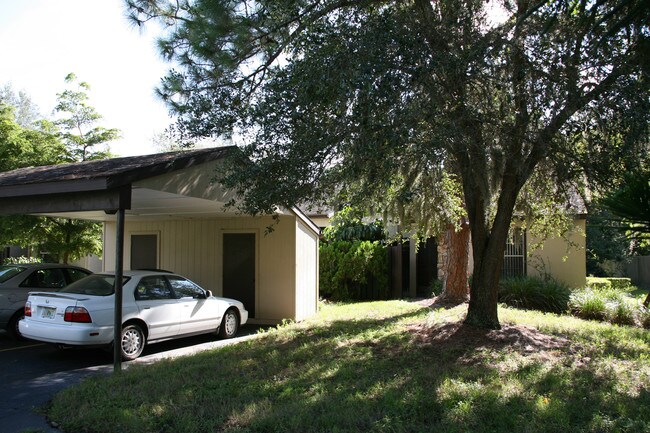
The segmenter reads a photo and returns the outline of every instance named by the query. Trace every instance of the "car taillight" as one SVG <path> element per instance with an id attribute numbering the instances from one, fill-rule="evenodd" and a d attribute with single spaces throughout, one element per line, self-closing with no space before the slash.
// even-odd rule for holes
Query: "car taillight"
<path id="1" fill-rule="evenodd" d="M 81 307 L 73 307 L 71 306 L 66 308 L 64 315 L 64 321 L 68 322 L 85 323 L 91 323 L 92 321 L 89 312 L 85 308 Z"/>
<path id="2" fill-rule="evenodd" d="M 31 317 L 31 302 L 29 301 L 27 301 L 24 308 L 24 315 L 27 317 Z"/>

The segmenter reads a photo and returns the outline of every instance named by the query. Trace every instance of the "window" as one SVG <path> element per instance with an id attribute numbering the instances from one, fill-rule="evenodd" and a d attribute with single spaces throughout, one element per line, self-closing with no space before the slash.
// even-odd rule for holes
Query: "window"
<path id="1" fill-rule="evenodd" d="M 526 249 L 525 242 L 526 232 L 520 228 L 515 228 L 511 233 L 511 235 L 507 242 L 504 257 L 504 261 L 501 278 L 505 278 L 525 276 L 526 274 Z"/>
<path id="2" fill-rule="evenodd" d="M 29 276 L 20 286 L 22 287 L 26 287 L 42 289 L 59 289 L 65 287 L 67 283 L 62 269 L 56 268 L 50 269 L 40 269 L 33 272 Z"/>
<path id="3" fill-rule="evenodd" d="M 65 287 L 61 292 L 66 293 L 82 294 L 86 295 L 103 296 L 108 296 L 114 294 L 114 287 L 115 277 L 112 275 L 94 274 L 85 279 L 79 280 Z M 123 277 L 123 284 L 126 284 L 131 277 Z"/>
<path id="4" fill-rule="evenodd" d="M 72 268 L 68 268 L 67 271 L 69 279 L 70 282 L 74 282 L 79 280 L 89 275 L 91 275 L 90 274 L 84 271 L 78 269 Z"/>
<path id="5" fill-rule="evenodd" d="M 147 300 L 168 299 L 172 299 L 172 294 L 164 276 L 147 276 L 142 278 L 136 287 L 134 296 L 136 300 Z"/>
<path id="6" fill-rule="evenodd" d="M 0 283 L 2 283 L 8 280 L 24 271 L 25 269 L 24 267 L 12 266 L 0 266 Z"/>
<path id="7" fill-rule="evenodd" d="M 169 276 L 168 278 L 177 299 L 187 297 L 191 297 L 195 299 L 204 298 L 205 296 L 205 291 L 201 288 L 189 280 L 174 276 Z"/>

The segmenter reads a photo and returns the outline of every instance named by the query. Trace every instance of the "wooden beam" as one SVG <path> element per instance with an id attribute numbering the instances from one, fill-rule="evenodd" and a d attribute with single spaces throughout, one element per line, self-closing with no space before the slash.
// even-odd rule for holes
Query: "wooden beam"
<path id="1" fill-rule="evenodd" d="M 0 198 L 0 214 L 17 214 L 21 215 L 28 214 L 103 210 L 114 211 L 118 209 L 131 209 L 131 184 L 126 186 L 109 190 L 101 190 L 33 195 Z"/>
<path id="2" fill-rule="evenodd" d="M 9 185 L 4 185 L 0 184 L 0 196 L 5 197 L 18 197 L 38 195 L 65 193 L 74 193 L 86 191 L 93 191 L 111 189 L 107 185 L 107 181 L 104 177 L 97 179 L 64 180 L 38 183 L 29 183 Z"/>
<path id="3" fill-rule="evenodd" d="M 115 290 L 114 307 L 114 340 L 113 345 L 114 367 L 114 372 L 118 374 L 121 370 L 121 365 L 122 361 L 121 356 L 122 314 L 123 292 L 123 266 L 124 244 L 124 233 L 125 213 L 124 209 L 118 209 L 117 214 L 115 268 L 115 282 L 114 286 Z"/>

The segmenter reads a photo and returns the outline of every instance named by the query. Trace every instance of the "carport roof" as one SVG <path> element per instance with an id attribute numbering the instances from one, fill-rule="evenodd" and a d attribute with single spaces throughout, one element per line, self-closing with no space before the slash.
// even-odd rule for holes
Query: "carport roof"
<path id="1" fill-rule="evenodd" d="M 101 221 L 114 220 L 112 214 L 119 209 L 125 209 L 130 218 L 149 218 L 194 217 L 221 215 L 234 215 L 226 212 L 224 205 L 231 192 L 225 191 L 207 193 L 207 189 L 219 189 L 209 182 L 214 168 L 201 168 L 203 179 L 191 178 L 182 178 L 183 187 L 172 182 L 169 188 L 158 189 L 151 185 L 150 179 L 163 175 L 176 176 L 182 170 L 223 159 L 237 151 L 236 145 L 187 151 L 115 158 L 49 166 L 23 168 L 0 173 L 0 214 L 38 214 Z M 293 207 L 287 209 L 318 234 L 320 230 L 299 208 Z M 179 191 L 189 189 L 203 193 L 198 196 Z"/>
<path id="2" fill-rule="evenodd" d="M 55 187 L 55 192 L 62 192 L 66 190 L 108 189 L 117 188 L 147 178 L 189 167 L 198 164 L 223 158 L 234 150 L 234 146 L 177 152 L 171 152 L 139 156 L 122 157 L 56 165 L 24 168 L 0 173 L 0 197 L 6 197 L 36 194 L 42 194 Z"/>
<path id="3" fill-rule="evenodd" d="M 66 216 L 86 218 L 89 212 L 94 212 L 94 216 L 88 219 L 98 219 L 99 212 L 112 213 L 118 209 L 131 209 L 134 183 L 201 164 L 222 159 L 236 150 L 235 146 L 137 156 L 124 157 L 48 166 L 23 168 L 0 173 L 0 214 L 59 214 L 66 213 Z"/>

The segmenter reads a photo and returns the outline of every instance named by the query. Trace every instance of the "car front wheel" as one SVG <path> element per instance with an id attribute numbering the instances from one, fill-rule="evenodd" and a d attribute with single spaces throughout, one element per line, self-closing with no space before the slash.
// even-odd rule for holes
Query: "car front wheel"
<path id="1" fill-rule="evenodd" d="M 237 314 L 233 309 L 229 309 L 224 315 L 219 331 L 219 335 L 223 338 L 231 338 L 235 336 L 238 330 L 239 326 L 239 318 Z"/>
<path id="2" fill-rule="evenodd" d="M 13 315 L 9 321 L 7 328 L 8 332 L 13 339 L 18 340 L 25 340 L 19 330 L 19 321 L 25 318 L 23 309 L 22 310 Z"/>
<path id="3" fill-rule="evenodd" d="M 146 342 L 146 338 L 140 326 L 133 324 L 124 327 L 122 331 L 121 344 L 121 349 L 122 359 L 126 361 L 133 360 L 140 356 L 144 348 Z"/>

